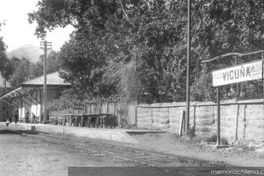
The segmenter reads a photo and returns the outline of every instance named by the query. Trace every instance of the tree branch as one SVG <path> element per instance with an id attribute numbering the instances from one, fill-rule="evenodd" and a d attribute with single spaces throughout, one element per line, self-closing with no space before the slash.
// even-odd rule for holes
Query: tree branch
<path id="1" fill-rule="evenodd" d="M 127 21 L 133 26 L 134 26 L 131 22 L 131 21 L 126 12 L 123 5 L 122 0 L 119 0 L 119 2 L 121 6 L 121 8 L 125 16 Z"/>

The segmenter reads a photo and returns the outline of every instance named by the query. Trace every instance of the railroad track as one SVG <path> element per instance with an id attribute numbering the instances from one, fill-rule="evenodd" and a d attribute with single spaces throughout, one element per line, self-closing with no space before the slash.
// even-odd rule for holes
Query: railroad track
<path id="1" fill-rule="evenodd" d="M 64 135 L 65 136 L 51 134 L 53 135 L 42 133 L 37 134 L 39 135 L 25 134 L 28 136 L 44 140 L 45 141 L 53 143 L 66 145 L 74 147 L 95 154 L 95 155 L 104 157 L 105 156 L 117 158 L 126 161 L 137 163 L 137 165 L 145 166 L 158 167 L 220 167 L 222 168 L 228 166 L 222 162 L 212 162 L 185 157 L 158 152 L 145 150 L 127 146 L 113 144 L 105 142 L 86 139 Z"/>

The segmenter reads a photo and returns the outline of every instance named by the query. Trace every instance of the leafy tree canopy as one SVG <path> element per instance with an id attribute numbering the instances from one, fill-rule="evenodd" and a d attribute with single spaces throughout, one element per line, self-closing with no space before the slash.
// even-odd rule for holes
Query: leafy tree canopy
<path id="1" fill-rule="evenodd" d="M 17 65 L 17 67 L 15 67 L 14 72 L 11 76 L 10 80 L 9 80 L 12 87 L 15 88 L 19 87 L 22 82 L 27 81 L 30 77 L 30 71 L 29 73 L 30 67 L 30 63 L 27 59 L 23 58 L 24 59 L 20 60 L 16 58 L 12 58 L 12 62 L 15 62 Z"/>
<path id="2" fill-rule="evenodd" d="M 32 79 L 43 75 L 43 56 L 40 56 L 40 60 L 37 62 L 36 63 L 32 63 L 25 58 L 21 59 L 21 60 L 15 57 L 14 57 L 9 60 L 11 68 L 10 68 L 12 71 L 9 77 L 9 81 L 11 82 L 11 86 L 14 88 L 18 87 L 21 83 L 30 79 Z M 50 51 L 47 58 L 47 73 L 52 73 L 58 71 L 59 69 L 58 57 L 58 53 L 54 51 Z"/>
<path id="3" fill-rule="evenodd" d="M 2 37 L 0 35 L 0 72 L 4 79 L 7 80 L 8 80 L 10 75 L 11 75 L 13 70 L 12 69 L 11 63 L 10 62 L 7 58 L 6 53 L 6 47 L 7 47 L 4 42 Z M 1 30 L 1 25 L 2 25 L 0 22 L 0 32 Z"/>
<path id="4" fill-rule="evenodd" d="M 44 37 L 46 32 L 60 26 L 73 25 L 76 29 L 69 42 L 64 45 L 59 56 L 61 66 L 64 70 L 62 76 L 72 83 L 76 88 L 93 96 L 110 96 L 115 94 L 129 99 L 139 93 L 147 96 L 150 102 L 173 101 L 185 101 L 186 57 L 186 39 L 187 5 L 185 0 L 174 1 L 170 0 L 147 0 L 143 1 L 137 0 L 75 0 L 43 0 L 38 3 L 39 10 L 29 14 L 29 22 L 37 22 L 36 34 L 40 37 Z M 200 61 L 231 52 L 243 52 L 262 49 L 264 36 L 264 25 L 263 21 L 264 1 L 260 0 L 226 0 L 222 1 L 212 0 L 192 1 L 192 47 L 191 72 L 192 98 L 196 100 L 211 100 L 215 97 L 211 84 L 210 72 L 214 69 L 229 66 L 235 64 L 235 59 L 231 57 L 203 66 Z M 259 96 L 259 82 L 249 82 L 240 86 L 241 92 L 241 97 Z M 226 98 L 235 97 L 232 93 L 233 86 L 226 86 L 223 90 Z M 257 55 L 252 57 L 239 59 L 239 63 L 257 59 Z M 248 86 L 254 91 L 247 91 Z"/>

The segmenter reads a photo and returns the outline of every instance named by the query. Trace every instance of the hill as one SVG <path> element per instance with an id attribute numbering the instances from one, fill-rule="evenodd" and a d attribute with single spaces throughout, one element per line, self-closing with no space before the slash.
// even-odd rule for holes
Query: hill
<path id="1" fill-rule="evenodd" d="M 30 62 L 35 63 L 39 60 L 39 57 L 43 54 L 43 50 L 38 47 L 34 46 L 30 44 L 26 44 L 28 45 L 24 45 L 7 53 L 7 57 L 11 59 L 12 57 L 16 57 L 20 59 L 25 58 L 29 60 Z"/>

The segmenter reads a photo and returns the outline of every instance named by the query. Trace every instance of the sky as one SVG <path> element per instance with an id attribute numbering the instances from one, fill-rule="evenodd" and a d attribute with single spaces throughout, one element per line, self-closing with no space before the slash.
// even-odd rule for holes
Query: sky
<path id="1" fill-rule="evenodd" d="M 5 21 L 5 25 L 1 27 L 0 36 L 2 36 L 5 43 L 8 47 L 7 52 L 11 51 L 19 47 L 27 44 L 31 44 L 35 46 L 39 46 L 42 39 L 39 39 L 34 35 L 36 26 L 36 24 L 28 24 L 28 18 L 27 14 L 37 10 L 36 3 L 37 5 L 38 0 L 0 0 L 0 22 Z M 46 39 L 48 42 L 52 42 L 52 49 L 58 52 L 60 48 L 64 43 L 64 42 L 69 40 L 69 35 L 72 31 L 74 27 L 68 26 L 69 27 L 56 29 L 48 34 Z"/>

